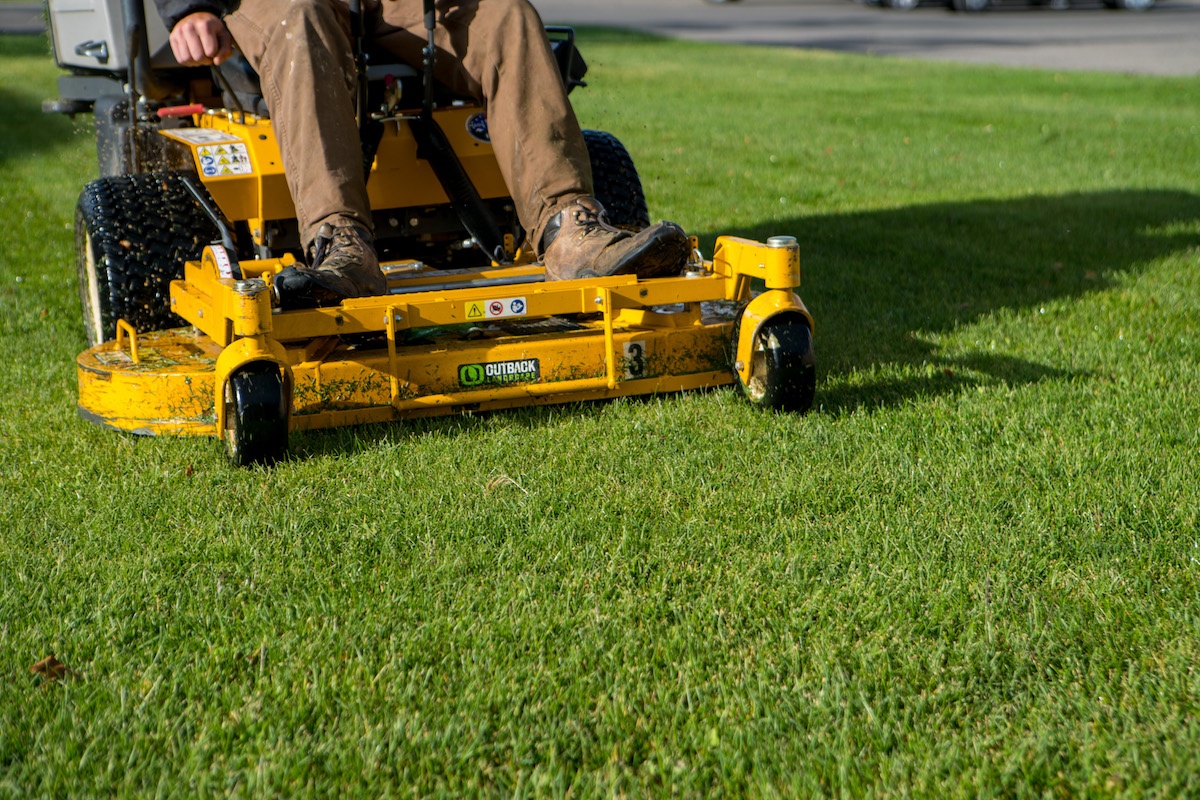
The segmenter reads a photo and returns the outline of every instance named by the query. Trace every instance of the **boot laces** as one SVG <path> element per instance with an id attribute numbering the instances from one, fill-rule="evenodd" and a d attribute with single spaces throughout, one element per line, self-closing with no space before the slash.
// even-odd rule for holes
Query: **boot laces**
<path id="1" fill-rule="evenodd" d="M 344 265 L 340 262 L 348 260 L 355 262 L 361 262 L 363 258 L 362 246 L 352 227 L 348 225 L 334 226 L 329 223 L 323 223 L 314 241 L 312 264 L 314 268 L 320 268 L 328 261 L 332 262 L 331 267 L 336 268 Z"/>
<path id="2" fill-rule="evenodd" d="M 576 203 L 572 213 L 575 224 L 579 227 L 581 237 L 585 238 L 598 232 L 609 234 L 620 234 L 622 239 L 630 234 L 613 226 L 608 220 L 606 210 L 602 208 L 595 208 L 583 203 Z"/>

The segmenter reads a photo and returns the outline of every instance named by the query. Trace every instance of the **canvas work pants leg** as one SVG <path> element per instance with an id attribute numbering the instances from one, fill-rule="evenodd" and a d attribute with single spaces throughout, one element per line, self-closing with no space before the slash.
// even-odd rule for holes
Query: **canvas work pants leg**
<path id="1" fill-rule="evenodd" d="M 581 130 L 569 103 L 538 14 L 527 0 L 438 0 L 436 79 L 456 91 L 482 100 L 498 164 L 512 194 L 521 223 L 537 243 L 549 217 L 575 198 L 593 193 L 589 162 Z M 361 164 L 361 150 L 355 118 L 355 75 L 347 0 L 246 0 L 225 21 L 240 49 L 258 73 L 280 146 L 304 244 L 311 243 L 322 220 L 338 214 L 371 229 L 371 216 Z M 367 39 L 419 69 L 426 40 L 422 0 L 363 0 Z"/>

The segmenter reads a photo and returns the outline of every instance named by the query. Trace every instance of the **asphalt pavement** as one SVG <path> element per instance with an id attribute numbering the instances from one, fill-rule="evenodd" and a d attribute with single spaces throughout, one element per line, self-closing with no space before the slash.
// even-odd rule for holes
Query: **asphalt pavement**
<path id="1" fill-rule="evenodd" d="M 1092 70 L 1171 75 L 1200 74 L 1200 0 L 1165 0 L 1149 12 L 1112 11 L 1097 2 L 1077 3 L 1065 10 L 1030 6 L 1010 0 L 991 11 L 975 14 L 949 12 L 941 5 L 926 4 L 908 13 L 844 0 L 744 0 L 734 3 L 713 4 L 697 0 L 532 0 L 547 22 L 628 27 L 668 36 L 720 42 L 735 42 L 976 63 L 987 63 L 1066 70 Z M 41 3 L 0 1 L 0 32 L 39 33 L 43 28 Z"/>
<path id="2" fill-rule="evenodd" d="M 984 13 L 953 13 L 940 4 L 927 3 L 909 12 L 841 0 L 745 0 L 736 3 L 712 4 L 696 0 L 532 0 L 547 22 L 627 27 L 675 37 L 722 42 L 737 42 L 895 56 L 1066 70 L 1092 70 L 1165 75 L 1192 75 L 1200 73 L 1200 0 L 1166 0 L 1148 12 L 1113 11 L 1094 0 L 1058 10 L 1005 0 L 1004 4 Z"/>
<path id="3" fill-rule="evenodd" d="M 0 33 L 33 34 L 41 33 L 44 29 L 43 8 L 42 3 L 28 3 L 0 2 Z"/>

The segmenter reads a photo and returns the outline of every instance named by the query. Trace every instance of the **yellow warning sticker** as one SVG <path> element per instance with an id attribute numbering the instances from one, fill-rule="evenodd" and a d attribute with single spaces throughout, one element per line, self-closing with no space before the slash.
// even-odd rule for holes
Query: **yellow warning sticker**
<path id="1" fill-rule="evenodd" d="M 246 145 L 242 143 L 224 145 L 204 145 L 197 147 L 196 152 L 201 174 L 206 177 L 246 175 L 253 174 L 254 170 L 250 160 L 249 153 Z"/>
<path id="2" fill-rule="evenodd" d="M 467 311 L 467 319 L 480 319 L 484 318 L 485 314 L 482 304 L 477 302 L 469 304 Z"/>

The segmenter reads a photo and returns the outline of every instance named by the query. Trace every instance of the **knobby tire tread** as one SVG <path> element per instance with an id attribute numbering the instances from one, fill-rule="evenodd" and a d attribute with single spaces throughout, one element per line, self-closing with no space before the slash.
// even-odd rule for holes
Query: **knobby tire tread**
<path id="1" fill-rule="evenodd" d="M 606 209 L 609 222 L 616 227 L 636 231 L 650 226 L 650 218 L 640 177 L 631 156 L 621 142 L 611 133 L 592 130 L 583 131 L 593 175 L 594 195 Z"/>
<path id="2" fill-rule="evenodd" d="M 204 247 L 218 237 L 216 227 L 183 185 L 182 178 L 190 173 L 180 171 L 107 177 L 91 182 L 84 189 L 78 204 L 77 233 L 81 240 L 85 231 L 91 236 L 100 291 L 101 341 L 114 338 L 117 319 L 125 319 L 139 332 L 177 327 L 184 322 L 170 311 L 169 287 L 172 280 L 182 277 L 184 261 L 199 259 Z"/>

